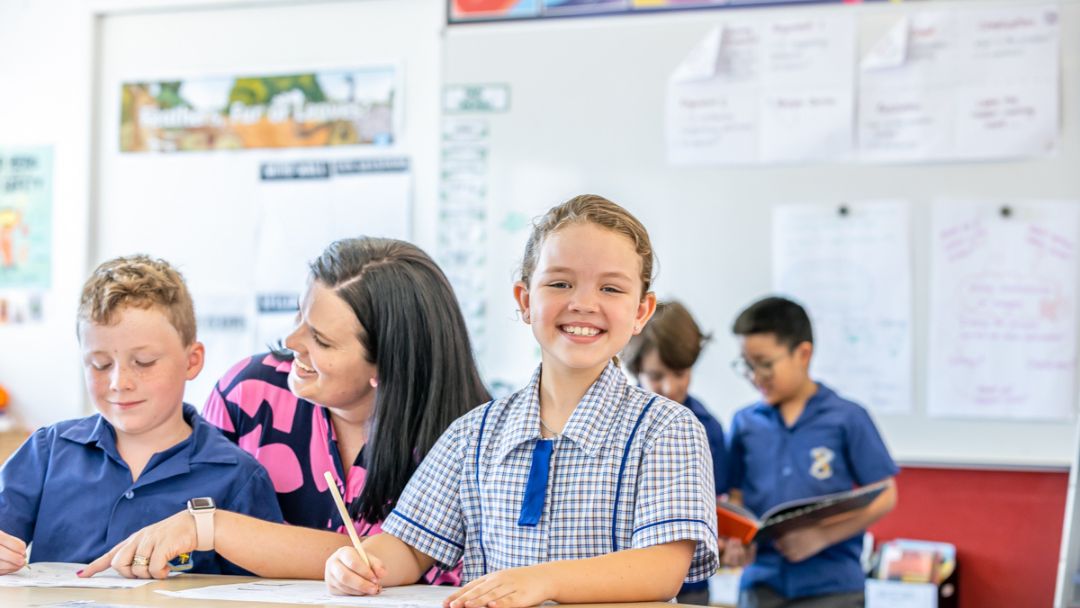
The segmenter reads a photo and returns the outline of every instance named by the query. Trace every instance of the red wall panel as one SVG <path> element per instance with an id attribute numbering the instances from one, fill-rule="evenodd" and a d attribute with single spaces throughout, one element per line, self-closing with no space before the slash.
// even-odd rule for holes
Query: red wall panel
<path id="1" fill-rule="evenodd" d="M 959 608 L 1039 607 L 1052 605 L 1066 499 L 1068 472 L 1002 471 L 905 467 L 898 476 L 899 502 L 894 510 L 871 528 L 877 542 L 899 537 L 950 542 L 957 546 Z"/>

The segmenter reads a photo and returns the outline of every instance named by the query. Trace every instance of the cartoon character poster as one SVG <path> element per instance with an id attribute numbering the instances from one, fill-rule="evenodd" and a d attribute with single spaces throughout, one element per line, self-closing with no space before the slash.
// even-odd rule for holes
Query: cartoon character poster
<path id="1" fill-rule="evenodd" d="M 51 276 L 52 188 L 52 150 L 48 148 L 0 149 L 0 289 L 16 288 L 23 289 L 45 289 L 50 286 Z"/>

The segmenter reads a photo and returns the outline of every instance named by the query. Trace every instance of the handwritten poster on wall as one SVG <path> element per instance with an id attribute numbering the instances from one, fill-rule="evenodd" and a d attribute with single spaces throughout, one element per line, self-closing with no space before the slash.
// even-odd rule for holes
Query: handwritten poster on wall
<path id="1" fill-rule="evenodd" d="M 859 119 L 858 133 L 860 158 L 867 161 L 888 162 L 975 159 L 999 159 L 1050 154 L 1056 150 L 1059 141 L 1060 31 L 1059 7 L 1052 5 L 947 11 L 919 11 L 901 19 L 871 46 L 860 62 Z"/>
<path id="2" fill-rule="evenodd" d="M 775 291 L 793 298 L 805 305 L 814 325 L 815 341 L 812 374 L 846 396 L 880 413 L 906 413 L 912 410 L 912 350 L 911 235 L 908 203 L 901 201 L 866 201 L 840 204 L 797 204 L 776 206 L 773 217 L 773 282 Z"/>
<path id="3" fill-rule="evenodd" d="M 928 414 L 938 416 L 1046 420 L 1069 418 L 1074 414 L 1076 396 L 1077 236 L 1080 232 L 1080 201 L 1018 201 L 998 202 L 938 201 L 933 210 L 930 327 L 928 383 Z"/>
<path id="4" fill-rule="evenodd" d="M 846 159 L 851 153 L 853 142 L 855 23 L 852 15 L 806 15 L 799 18 L 726 22 L 708 33 L 687 55 L 671 75 L 667 88 L 667 151 L 670 164 L 753 164 Z"/>

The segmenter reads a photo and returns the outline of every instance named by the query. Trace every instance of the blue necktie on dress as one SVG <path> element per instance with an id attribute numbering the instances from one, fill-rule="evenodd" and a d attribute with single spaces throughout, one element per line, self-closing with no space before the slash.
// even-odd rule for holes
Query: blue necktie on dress
<path id="1" fill-rule="evenodd" d="M 554 440 L 546 439 L 540 439 L 535 445 L 529 474 L 518 522 L 518 526 L 535 527 L 541 518 L 548 481 L 551 456 L 553 451 Z"/>

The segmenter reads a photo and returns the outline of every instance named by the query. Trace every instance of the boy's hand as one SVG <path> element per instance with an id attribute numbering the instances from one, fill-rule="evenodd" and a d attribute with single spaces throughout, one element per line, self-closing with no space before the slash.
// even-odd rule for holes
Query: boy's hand
<path id="1" fill-rule="evenodd" d="M 353 546 L 339 547 L 326 562 L 324 578 L 331 593 L 338 595 L 376 595 L 382 590 L 378 579 L 386 576 L 387 572 L 381 560 L 367 552 L 371 565 L 369 569 Z"/>
<path id="2" fill-rule="evenodd" d="M 756 544 L 744 545 L 739 539 L 733 538 L 729 538 L 724 540 L 721 558 L 721 566 L 728 568 L 739 568 L 744 567 L 756 559 Z"/>
<path id="3" fill-rule="evenodd" d="M 6 574 L 17 571 L 26 565 L 26 544 L 20 539 L 4 532 L 0 531 L 0 574 Z"/>
<path id="4" fill-rule="evenodd" d="M 548 588 L 549 582 L 541 570 L 543 565 L 505 569 L 483 576 L 472 581 L 443 601 L 443 608 L 514 608 L 536 606 L 552 598 L 553 594 Z"/>
<path id="5" fill-rule="evenodd" d="M 776 539 L 774 543 L 778 551 L 789 561 L 794 563 L 803 561 L 817 554 L 831 544 L 822 529 L 816 526 L 796 529 Z"/>
<path id="6" fill-rule="evenodd" d="M 198 544 L 194 517 L 185 509 L 168 518 L 139 530 L 117 545 L 104 555 L 95 560 L 79 573 L 80 577 L 86 578 L 112 567 L 121 575 L 128 578 L 151 578 L 162 579 L 167 577 L 170 571 L 168 562 L 182 553 L 194 552 Z M 133 564 L 136 556 L 147 558 L 149 564 L 141 565 Z"/>

